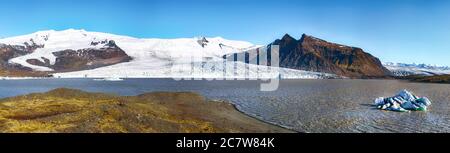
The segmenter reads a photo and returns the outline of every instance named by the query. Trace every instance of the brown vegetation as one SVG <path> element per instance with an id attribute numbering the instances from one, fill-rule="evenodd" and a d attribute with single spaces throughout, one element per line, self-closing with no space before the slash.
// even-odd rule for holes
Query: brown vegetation
<path id="1" fill-rule="evenodd" d="M 450 75 L 443 75 L 427 76 L 413 75 L 411 76 L 399 77 L 397 78 L 402 79 L 409 80 L 415 82 L 433 83 L 450 83 Z"/>
<path id="2" fill-rule="evenodd" d="M 136 96 L 121 96 L 99 93 L 90 93 L 77 90 L 67 89 L 57 89 L 44 93 L 38 93 L 2 99 L 0 101 L 0 132 L 86 132 L 91 133 L 102 132 L 157 132 L 168 133 L 206 132 L 293 132 L 283 128 L 268 124 L 247 116 L 237 111 L 232 104 L 224 102 L 209 101 L 196 93 L 184 92 L 173 93 L 163 92 L 148 93 Z"/>

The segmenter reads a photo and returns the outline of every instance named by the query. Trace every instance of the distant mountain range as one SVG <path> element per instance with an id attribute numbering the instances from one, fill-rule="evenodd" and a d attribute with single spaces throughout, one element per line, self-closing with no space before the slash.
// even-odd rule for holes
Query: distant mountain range
<path id="1" fill-rule="evenodd" d="M 0 76 L 43 76 L 66 77 L 143 77 L 147 78 L 158 77 L 223 77 L 226 70 L 222 64 L 223 55 L 247 53 L 256 49 L 262 49 L 263 45 L 255 45 L 248 42 L 229 40 L 219 37 L 210 38 L 202 37 L 171 39 L 143 39 L 97 32 L 90 32 L 83 30 L 70 29 L 62 31 L 41 31 L 26 35 L 0 39 Z M 413 65 L 386 63 L 382 64 L 379 59 L 359 48 L 334 43 L 304 34 L 298 40 L 287 34 L 283 37 L 265 46 L 269 48 L 273 45 L 279 45 L 280 68 L 278 69 L 282 78 L 333 78 L 337 77 L 362 78 L 384 77 L 395 75 L 409 75 L 417 72 L 429 74 L 441 74 L 436 72 L 446 71 L 450 68 L 434 67 L 423 65 Z M 260 70 L 269 67 L 249 64 L 244 61 L 235 61 L 237 68 L 231 77 L 277 77 L 272 74 L 261 75 Z M 208 64 L 203 63 L 204 58 L 208 59 Z M 193 56 L 202 58 L 194 60 Z"/>
<path id="2" fill-rule="evenodd" d="M 383 64 L 386 68 L 387 68 L 396 76 L 401 76 L 418 75 L 431 76 L 435 75 L 439 75 L 450 74 L 450 67 L 448 66 L 439 66 L 424 64 L 413 64 L 399 63 L 387 62 Z"/>

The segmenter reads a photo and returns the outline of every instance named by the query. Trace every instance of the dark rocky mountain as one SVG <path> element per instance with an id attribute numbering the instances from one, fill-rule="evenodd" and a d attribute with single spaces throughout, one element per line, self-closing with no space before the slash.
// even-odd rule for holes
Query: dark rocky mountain
<path id="1" fill-rule="evenodd" d="M 8 61 L 8 60 L 16 57 L 25 55 L 31 53 L 35 50 L 39 48 L 43 48 L 45 46 L 41 45 L 38 45 L 34 43 L 33 39 L 31 39 L 32 44 L 27 43 L 25 42 L 23 46 L 21 45 L 14 45 L 0 44 L 0 62 L 3 63 Z"/>
<path id="2" fill-rule="evenodd" d="M 324 40 L 303 34 L 301 39 L 297 40 L 287 34 L 282 39 L 278 39 L 269 45 L 280 45 L 280 67 L 319 72 L 331 73 L 352 78 L 363 78 L 382 77 L 391 76 L 390 71 L 383 66 L 379 59 L 370 54 L 365 52 L 360 48 L 347 46 L 329 42 Z"/>
<path id="3" fill-rule="evenodd" d="M 99 67 L 111 65 L 123 62 L 129 62 L 132 58 L 125 53 L 113 40 L 103 40 L 99 42 L 92 42 L 91 44 L 92 48 L 88 48 L 76 50 L 69 49 L 60 51 L 53 52 L 54 56 L 56 56 L 56 62 L 52 65 L 50 64 L 50 60 L 41 56 L 41 60 L 37 59 L 30 59 L 26 60 L 29 64 L 48 67 L 54 69 L 54 72 L 64 72 L 75 71 L 98 68 Z M 38 76 L 45 76 L 49 73 L 34 71 L 30 68 L 22 66 L 19 64 L 8 63 L 9 60 L 13 58 L 29 54 L 39 48 L 43 48 L 45 46 L 35 44 L 33 40 L 31 40 L 32 44 L 26 43 L 23 45 L 12 45 L 0 44 L 0 66 L 1 76 L 37 76 L 33 74 L 38 74 Z M 93 47 L 98 45 L 103 45 L 101 48 Z"/>
<path id="4" fill-rule="evenodd" d="M 121 48 L 117 46 L 113 40 L 97 42 L 92 42 L 91 45 L 95 46 L 99 43 L 105 45 L 101 48 L 88 48 L 84 49 L 74 50 L 69 49 L 61 51 L 53 52 L 53 54 L 56 58 L 55 64 L 51 65 L 48 59 L 42 57 L 43 62 L 37 59 L 28 59 L 27 62 L 31 64 L 41 66 L 45 66 L 53 69 L 58 72 L 63 72 L 84 70 L 97 68 L 99 67 L 111 65 L 119 63 L 126 62 L 130 61 L 132 58 L 125 53 Z"/>
<path id="5" fill-rule="evenodd" d="M 28 43 L 24 43 L 24 45 L 12 45 L 0 44 L 0 76 L 45 76 L 48 74 L 44 72 L 35 72 L 30 68 L 19 65 L 21 64 L 17 64 L 7 63 L 10 59 L 28 54 L 39 48 L 43 48 L 45 46 L 35 44 L 33 40 L 31 39 L 32 44 Z"/>

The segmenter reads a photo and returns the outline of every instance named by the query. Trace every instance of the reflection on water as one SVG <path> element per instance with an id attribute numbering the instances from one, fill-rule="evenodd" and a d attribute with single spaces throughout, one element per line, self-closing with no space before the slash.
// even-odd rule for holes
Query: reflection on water
<path id="1" fill-rule="evenodd" d="M 450 132 L 450 84 L 432 84 L 414 83 L 392 80 L 282 80 L 279 89 L 273 92 L 259 92 L 259 81 L 175 81 L 171 79 L 128 79 L 118 82 L 95 81 L 88 79 L 44 79 L 42 80 L 0 80 L 0 97 L 6 97 L 35 92 L 41 92 L 60 87 L 76 88 L 89 91 L 114 93 L 124 95 L 134 95 L 152 91 L 193 91 L 198 92 L 212 99 L 224 99 L 229 100 L 236 104 L 238 108 L 246 113 L 263 120 L 285 126 L 301 132 Z M 433 103 L 428 112 L 419 112 L 401 113 L 376 110 L 371 104 L 376 97 L 393 95 L 401 89 L 407 89 L 420 96 L 428 96 Z"/>

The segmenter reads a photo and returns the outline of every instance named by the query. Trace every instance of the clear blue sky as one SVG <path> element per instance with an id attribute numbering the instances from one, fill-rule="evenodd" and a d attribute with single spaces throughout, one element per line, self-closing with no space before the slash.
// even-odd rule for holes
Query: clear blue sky
<path id="1" fill-rule="evenodd" d="M 221 36 L 228 39 L 244 40 L 259 44 L 267 44 L 287 33 L 298 38 L 304 33 L 335 42 L 360 47 L 378 57 L 383 61 L 427 63 L 431 64 L 450 65 L 450 1 L 446 0 L 309 0 L 275 0 L 271 1 L 253 0 L 147 0 L 72 0 L 15 0 L 1 3 L 0 8 L 0 37 L 6 37 L 25 34 L 48 29 L 62 30 L 72 28 L 126 35 L 143 38 L 157 37 L 162 38 L 169 38 L 203 36 Z"/>

